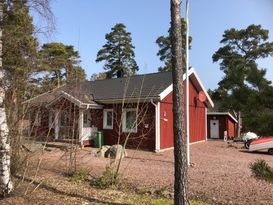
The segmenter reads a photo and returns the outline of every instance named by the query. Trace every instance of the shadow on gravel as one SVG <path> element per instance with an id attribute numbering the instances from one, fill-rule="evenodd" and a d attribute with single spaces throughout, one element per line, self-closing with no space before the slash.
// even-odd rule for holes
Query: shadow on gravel
<path id="1" fill-rule="evenodd" d="M 273 156 L 273 155 L 271 155 L 266 151 L 255 151 L 251 152 L 247 150 L 238 150 L 241 152 L 251 154 L 255 154 L 264 155 Z"/>
<path id="2" fill-rule="evenodd" d="M 150 159 L 137 157 L 133 157 L 127 156 L 126 159 L 135 160 L 139 160 L 144 162 L 147 161 L 154 161 L 166 163 L 174 164 L 174 162 L 172 161 L 161 160 L 155 159 Z"/>
<path id="3" fill-rule="evenodd" d="M 47 190 L 53 192 L 53 193 L 62 195 L 72 197 L 83 199 L 91 203 L 99 204 L 120 205 L 129 205 L 131 204 L 117 203 L 103 200 L 95 199 L 97 198 L 87 197 L 79 194 L 66 192 L 58 189 L 54 187 L 45 184 L 41 184 L 39 187 Z M 28 178 L 24 178 L 24 180 L 28 182 L 32 182 L 32 180 Z M 35 181 L 32 183 L 37 186 L 40 184 L 39 182 Z M 22 177 L 20 176 L 14 176 L 17 178 L 22 180 Z"/>

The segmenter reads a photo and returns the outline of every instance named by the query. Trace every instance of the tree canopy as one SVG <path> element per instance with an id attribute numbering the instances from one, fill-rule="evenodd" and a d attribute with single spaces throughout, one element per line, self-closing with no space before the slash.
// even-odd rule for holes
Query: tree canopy
<path id="1" fill-rule="evenodd" d="M 168 36 L 159 36 L 156 41 L 156 43 L 159 47 L 159 50 L 157 54 L 160 58 L 160 60 L 164 62 L 164 66 L 159 67 L 158 70 L 161 71 L 169 71 L 172 69 L 172 65 L 171 46 L 171 36 L 170 38 L 171 32 L 171 28 L 169 28 L 168 32 Z M 185 71 L 186 64 L 185 66 L 186 43 L 186 23 L 184 19 L 182 17 L 181 22 L 182 41 L 183 60 L 183 68 Z M 191 47 L 192 38 L 193 37 L 189 36 L 189 47 Z"/>
<path id="2" fill-rule="evenodd" d="M 131 33 L 126 31 L 126 27 L 124 24 L 118 23 L 111 30 L 111 32 L 105 35 L 105 39 L 107 40 L 106 44 L 98 51 L 97 56 L 96 62 L 105 61 L 104 68 L 106 70 L 107 78 L 112 78 L 118 75 L 119 72 L 123 72 L 125 76 L 134 75 L 139 69 L 135 60 L 134 47 L 132 43 Z"/>
<path id="3" fill-rule="evenodd" d="M 270 81 L 265 78 L 266 70 L 265 68 L 259 68 L 257 60 L 273 55 L 273 43 L 268 40 L 269 31 L 263 28 L 259 25 L 251 25 L 244 29 L 237 30 L 233 28 L 225 31 L 221 43 L 224 45 L 216 51 L 213 56 L 213 62 L 220 62 L 220 68 L 225 74 L 222 80 L 218 83 L 219 87 L 213 92 L 212 96 L 214 100 L 218 101 L 222 109 L 240 111 L 242 111 L 244 127 L 247 130 L 251 130 L 263 135 L 272 134 L 273 130 L 272 121 L 273 123 L 273 89 L 271 81 Z"/>
<path id="4" fill-rule="evenodd" d="M 80 57 L 78 51 L 75 51 L 73 46 L 69 45 L 65 45 L 62 43 L 52 42 L 54 43 L 50 43 L 44 44 L 39 52 L 40 66 L 40 71 L 44 71 L 47 72 L 44 79 L 44 85 L 47 84 L 52 88 L 60 85 L 64 82 L 72 82 L 84 80 L 86 76 L 84 71 L 79 65 L 80 61 Z"/>

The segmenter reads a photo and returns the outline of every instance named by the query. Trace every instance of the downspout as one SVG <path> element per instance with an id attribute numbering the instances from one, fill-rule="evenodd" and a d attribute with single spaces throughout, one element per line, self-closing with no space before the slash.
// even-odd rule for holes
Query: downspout
<path id="1" fill-rule="evenodd" d="M 155 106 L 155 152 L 159 152 L 160 150 L 160 105 L 159 103 L 155 103 L 153 100 L 153 99 L 150 100 L 151 104 Z"/>

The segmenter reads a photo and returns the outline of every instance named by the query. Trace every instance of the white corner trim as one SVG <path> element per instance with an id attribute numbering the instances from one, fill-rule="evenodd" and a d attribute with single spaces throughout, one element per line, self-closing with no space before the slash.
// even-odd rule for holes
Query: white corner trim
<path id="1" fill-rule="evenodd" d="M 161 147 L 160 146 L 160 102 L 158 102 L 156 108 L 156 151 L 159 151 Z"/>
<path id="2" fill-rule="evenodd" d="M 155 109 L 155 152 L 160 152 L 160 102 L 158 102 L 156 103 L 151 100 L 151 103 L 154 105 Z"/>

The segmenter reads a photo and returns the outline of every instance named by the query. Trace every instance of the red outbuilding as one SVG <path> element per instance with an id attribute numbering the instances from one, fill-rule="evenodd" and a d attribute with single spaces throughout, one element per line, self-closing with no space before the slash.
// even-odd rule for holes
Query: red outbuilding
<path id="1" fill-rule="evenodd" d="M 104 143 L 109 145 L 126 143 L 126 147 L 155 151 L 156 152 L 173 147 L 173 129 L 172 72 L 160 72 L 156 73 L 111 79 L 92 81 L 88 81 L 76 84 L 68 84 L 56 89 L 26 101 L 32 108 L 30 113 L 32 124 L 31 132 L 39 136 L 40 139 L 47 134 L 50 134 L 45 139 L 58 141 L 75 140 L 83 145 L 89 145 L 98 131 L 101 131 L 104 137 Z M 213 108 L 213 103 L 206 91 L 194 69 L 192 67 L 189 72 L 189 93 L 190 143 L 201 142 L 207 140 L 207 108 Z M 185 74 L 183 77 L 185 94 Z"/>
<path id="2" fill-rule="evenodd" d="M 213 139 L 226 139 L 232 139 L 236 137 L 237 131 L 238 122 L 235 117 L 228 112 L 208 112 L 207 115 L 207 124 L 208 134 L 208 138 Z"/>

